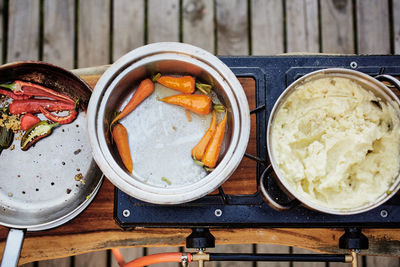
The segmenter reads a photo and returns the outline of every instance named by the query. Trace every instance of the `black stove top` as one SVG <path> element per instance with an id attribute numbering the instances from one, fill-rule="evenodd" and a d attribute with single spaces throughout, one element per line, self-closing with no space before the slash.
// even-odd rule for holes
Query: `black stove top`
<path id="1" fill-rule="evenodd" d="M 285 211 L 277 211 L 268 206 L 262 199 L 260 192 L 248 195 L 233 195 L 225 194 L 221 187 L 218 194 L 206 196 L 193 202 L 176 205 L 159 205 L 143 202 L 128 195 L 116 188 L 115 192 L 114 215 L 116 221 L 122 228 L 145 227 L 167 227 L 176 228 L 211 227 L 235 228 L 244 227 L 294 227 L 305 228 L 316 227 L 320 228 L 329 227 L 391 228 L 400 226 L 400 195 L 398 194 L 393 197 L 386 203 L 370 211 L 355 215 L 330 215 L 311 210 L 300 205 L 295 205 L 292 209 Z M 257 123 L 257 155 L 245 155 L 257 161 L 257 184 L 263 171 L 267 168 L 268 160 L 266 149 L 266 130 L 269 114 L 275 102 L 281 93 L 290 83 L 309 72 L 324 68 L 339 67 L 357 70 L 373 76 L 380 74 L 390 74 L 394 76 L 400 76 L 400 56 L 329 56 L 325 55 L 289 56 L 280 56 L 258 57 L 254 56 L 246 57 L 219 57 L 223 62 L 227 64 L 238 77 L 250 77 L 254 79 L 256 84 L 256 107 L 251 113 L 256 113 Z M 271 173 L 267 173 L 266 182 L 272 194 L 281 201 L 287 201 L 287 197 L 277 187 Z"/>

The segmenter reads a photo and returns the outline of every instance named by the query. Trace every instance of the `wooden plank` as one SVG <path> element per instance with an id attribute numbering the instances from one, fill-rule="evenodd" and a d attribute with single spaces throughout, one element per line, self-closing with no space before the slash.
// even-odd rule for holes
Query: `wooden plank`
<path id="1" fill-rule="evenodd" d="M 247 19 L 248 12 L 247 1 L 239 0 L 216 0 L 217 44 L 217 55 L 248 55 L 249 51 L 248 40 L 248 17 Z"/>
<path id="2" fill-rule="evenodd" d="M 5 8 L 4 5 L 4 0 L 0 0 L 0 54 L 1 62 L 4 63 L 3 60 L 3 44 L 5 40 L 3 40 L 3 9 Z"/>
<path id="3" fill-rule="evenodd" d="M 79 1 L 78 34 L 78 67 L 85 67 L 101 65 L 109 63 L 109 56 L 110 49 L 109 45 L 110 41 L 110 0 L 87 0 L 83 1 Z"/>
<path id="4" fill-rule="evenodd" d="M 325 263 L 323 262 L 293 262 L 293 267 L 325 267 Z M 304 249 L 299 248 L 295 247 L 293 249 L 293 254 L 310 253 L 312 254 L 315 253 L 315 252 Z"/>
<path id="5" fill-rule="evenodd" d="M 319 52 L 320 47 L 319 44 L 318 19 L 318 0 L 286 0 L 286 28 L 287 52 Z"/>
<path id="6" fill-rule="evenodd" d="M 393 14 L 392 13 L 393 20 L 393 24 L 394 42 L 394 53 L 396 54 L 400 54 L 400 0 L 392 0 L 393 2 L 392 10 Z"/>
<path id="7" fill-rule="evenodd" d="M 29 263 L 25 264 L 19 266 L 21 267 L 34 267 L 35 265 L 35 263 Z"/>
<path id="8" fill-rule="evenodd" d="M 270 55 L 282 53 L 284 52 L 284 34 L 283 11 L 282 0 L 263 1 L 265 0 L 251 0 L 251 19 L 252 55 Z"/>
<path id="9" fill-rule="evenodd" d="M 209 26 L 214 24 L 214 8 L 212 0 L 183 0 L 182 9 L 183 25 L 183 42 L 195 45 L 208 51 L 214 54 L 215 44 L 214 27 Z"/>
<path id="10" fill-rule="evenodd" d="M 367 257 L 366 258 L 366 266 L 370 267 L 370 266 L 389 267 L 396 267 L 400 266 L 400 259 L 397 257 L 381 257 L 377 256 L 375 257 L 369 256 Z"/>
<path id="11" fill-rule="evenodd" d="M 356 8 L 357 10 L 357 36 L 358 54 L 386 54 L 390 53 L 390 45 L 389 22 L 389 10 L 388 1 L 374 0 L 357 0 Z"/>
<path id="12" fill-rule="evenodd" d="M 179 0 L 148 0 L 148 20 L 147 18 L 148 25 L 148 42 L 151 43 L 155 42 L 172 41 L 179 41 Z"/>
<path id="13" fill-rule="evenodd" d="M 63 258 L 52 260 L 39 261 L 38 263 L 38 267 L 70 267 L 71 265 L 71 258 L 69 257 L 65 258 Z"/>
<path id="14" fill-rule="evenodd" d="M 79 1 L 78 22 L 78 60 L 77 65 L 80 67 L 86 67 L 107 64 L 110 60 L 110 19 L 111 5 L 110 0 L 87 0 L 83 1 Z M 101 251 L 93 253 L 80 255 L 75 258 L 75 266 L 102 266 L 106 266 L 107 262 L 107 251 Z"/>
<path id="15" fill-rule="evenodd" d="M 99 251 L 95 252 L 78 255 L 74 257 L 74 266 L 78 267 L 82 266 L 89 267 L 104 267 L 108 266 L 107 261 L 107 251 Z"/>
<path id="16" fill-rule="evenodd" d="M 39 9 L 40 7 L 39 0 L 24 1 L 26 0 L 15 0 L 9 2 L 9 18 L 8 33 L 7 56 L 7 62 L 10 62 L 24 60 L 39 60 Z"/>
<path id="17" fill-rule="evenodd" d="M 217 54 L 222 55 L 248 55 L 249 51 L 248 42 L 248 11 L 247 1 L 243 1 L 237 0 L 233 1 L 227 0 L 216 0 L 217 43 Z M 238 167 L 236 172 L 229 178 L 231 185 L 236 184 L 254 184 L 253 189 L 254 193 L 256 190 L 255 173 L 256 167 L 255 163 L 248 159 L 244 159 Z M 217 252 L 231 253 L 244 252 L 252 252 L 253 248 L 252 244 L 242 245 L 235 245 L 217 246 L 216 248 Z M 232 267 L 237 266 L 252 266 L 252 262 L 220 262 L 216 265 L 222 267 L 228 266 Z M 229 183 L 224 183 L 222 187 L 227 194 L 233 194 L 239 192 L 234 192 L 233 188 L 229 186 Z M 253 107 L 255 104 L 255 95 L 251 90 L 251 94 L 247 96 Z M 254 145 L 249 144 L 248 149 L 254 151 Z M 243 174 L 246 173 L 246 175 L 238 175 L 239 173 Z M 252 121 L 254 124 L 254 115 Z M 250 171 L 248 172 L 244 171 L 245 169 Z M 242 188 L 240 186 L 236 188 Z"/>
<path id="18" fill-rule="evenodd" d="M 121 248 L 119 249 L 126 263 L 143 256 L 143 248 Z M 119 267 L 118 263 L 117 262 L 113 256 L 111 258 L 111 267 Z"/>
<path id="19" fill-rule="evenodd" d="M 118 58 L 132 50 L 144 44 L 145 18 L 145 5 L 144 1 L 118 0 L 113 0 L 113 53 L 112 57 L 113 61 L 117 60 Z M 137 248 L 133 247 L 131 248 L 121 248 L 120 250 L 126 262 L 128 262 L 136 258 L 143 256 L 143 248 Z M 114 267 L 119 267 L 114 257 L 112 255 L 111 266 Z"/>
<path id="20" fill-rule="evenodd" d="M 112 61 L 116 60 L 123 55 L 132 50 L 144 44 L 144 31 L 145 27 L 144 22 L 145 10 L 144 1 L 118 0 L 114 0 L 113 3 L 113 50 Z"/>
<path id="21" fill-rule="evenodd" d="M 66 0 L 62 1 L 44 1 L 44 24 L 43 60 L 71 70 L 74 66 L 74 42 L 75 24 L 74 19 L 75 7 L 74 0 Z"/>
<path id="22" fill-rule="evenodd" d="M 276 254 L 283 253 L 288 254 L 290 251 L 289 247 L 285 246 L 272 245 L 266 244 L 258 244 L 257 247 L 256 252 L 259 253 L 271 253 Z M 290 266 L 290 262 L 258 262 L 256 267 L 288 267 Z"/>
<path id="23" fill-rule="evenodd" d="M 353 54 L 355 52 L 354 41 L 353 8 L 352 0 L 328 0 L 324 1 L 320 1 L 321 25 L 322 51 L 328 53 Z"/>
<path id="24" fill-rule="evenodd" d="M 148 248 L 147 253 L 147 255 L 158 254 L 156 253 L 174 252 L 180 252 L 179 247 L 151 247 L 153 248 Z M 171 262 L 167 263 L 152 264 L 151 267 L 178 267 L 183 266 L 179 263 Z"/>

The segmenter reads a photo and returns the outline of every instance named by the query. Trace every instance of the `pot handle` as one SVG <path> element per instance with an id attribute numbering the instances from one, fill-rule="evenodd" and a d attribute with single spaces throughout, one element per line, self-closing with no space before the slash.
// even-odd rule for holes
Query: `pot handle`
<path id="1" fill-rule="evenodd" d="M 259 187 L 260 187 L 260 191 L 262 195 L 265 202 L 272 208 L 278 211 L 283 211 L 288 210 L 292 208 L 298 204 L 298 201 L 296 200 L 295 199 L 286 204 L 282 204 L 277 202 L 269 193 L 266 187 L 265 186 L 265 178 L 270 171 L 271 167 L 272 169 L 271 163 L 263 172 L 260 178 Z"/>
<path id="2" fill-rule="evenodd" d="M 6 244 L 4 249 L 1 263 L 1 267 L 17 266 L 24 238 L 25 232 L 25 230 L 17 229 L 10 229 L 10 230 L 7 237 Z"/>
<path id="3" fill-rule="evenodd" d="M 376 76 L 375 75 L 375 80 L 376 79 L 380 81 L 387 81 L 391 83 L 393 85 L 400 91 L 400 81 L 394 77 L 390 75 L 386 74 L 381 74 Z"/>

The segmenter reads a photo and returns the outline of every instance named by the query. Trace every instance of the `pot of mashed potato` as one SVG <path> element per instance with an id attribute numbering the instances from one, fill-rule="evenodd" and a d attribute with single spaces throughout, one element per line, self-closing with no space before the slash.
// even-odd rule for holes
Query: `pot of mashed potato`
<path id="1" fill-rule="evenodd" d="M 357 71 L 336 68 L 317 71 L 306 75 L 289 86 L 282 94 L 275 104 L 269 119 L 267 134 L 268 151 L 271 163 L 280 184 L 286 192 L 299 200 L 306 206 L 324 212 L 334 214 L 355 214 L 369 210 L 388 200 L 399 189 L 400 149 L 400 116 L 399 101 L 390 89 L 376 79 Z"/>

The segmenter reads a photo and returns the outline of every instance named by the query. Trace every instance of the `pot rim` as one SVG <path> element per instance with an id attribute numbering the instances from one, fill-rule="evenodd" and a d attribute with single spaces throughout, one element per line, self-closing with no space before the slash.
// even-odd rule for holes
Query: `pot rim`
<path id="1" fill-rule="evenodd" d="M 304 197 L 291 186 L 286 180 L 280 171 L 275 159 L 271 144 L 271 134 L 273 121 L 277 113 L 282 105 L 288 97 L 296 88 L 300 84 L 307 81 L 307 80 L 316 76 L 329 74 L 330 75 L 339 74 L 343 77 L 346 77 L 354 79 L 363 79 L 363 81 L 378 88 L 389 98 L 395 102 L 400 106 L 400 100 L 392 91 L 381 82 L 374 78 L 362 72 L 343 68 L 326 68 L 311 72 L 291 83 L 281 94 L 275 103 L 271 111 L 268 121 L 266 140 L 267 142 L 267 150 L 271 165 L 276 175 L 278 183 L 283 187 L 284 191 L 288 192 L 290 196 L 296 198 L 304 205 L 315 210 L 330 214 L 339 215 L 350 215 L 365 212 L 377 207 L 385 202 L 393 196 L 400 189 L 400 171 L 399 173 L 394 181 L 388 189 L 391 193 L 390 194 L 384 193 L 374 201 L 355 208 L 347 209 L 336 209 L 327 207 L 316 202 L 308 198 Z"/>
<path id="2" fill-rule="evenodd" d="M 250 128 L 250 114 L 246 96 L 237 78 L 227 66 L 215 56 L 204 50 L 188 44 L 169 42 L 155 43 L 140 47 L 130 52 L 119 59 L 102 75 L 95 87 L 89 103 L 88 116 L 89 139 L 93 150 L 93 155 L 100 168 L 113 184 L 129 195 L 147 202 L 159 204 L 175 204 L 187 202 L 201 197 L 213 191 L 231 175 L 241 161 L 248 143 Z M 131 176 L 119 166 L 108 149 L 104 134 L 99 134 L 104 132 L 104 107 L 103 103 L 111 93 L 112 89 L 125 74 L 138 67 L 154 61 L 176 59 L 198 65 L 212 75 L 213 79 L 217 80 L 224 90 L 231 105 L 235 125 L 232 134 L 231 144 L 226 151 L 226 153 L 214 171 L 198 181 L 187 185 L 164 188 L 147 184 L 136 179 L 135 172 Z"/>

